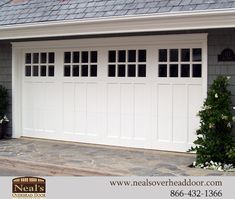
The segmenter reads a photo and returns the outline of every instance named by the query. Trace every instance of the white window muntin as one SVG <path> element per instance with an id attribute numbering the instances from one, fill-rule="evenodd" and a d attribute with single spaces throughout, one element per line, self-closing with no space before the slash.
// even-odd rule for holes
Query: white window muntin
<path id="1" fill-rule="evenodd" d="M 35 51 L 31 50 L 33 51 L 27 51 L 23 52 L 23 76 L 27 79 L 35 80 L 41 78 L 46 79 L 44 78 L 48 78 L 51 79 L 55 77 L 56 67 L 55 68 L 56 62 L 56 55 L 55 51 L 51 50 L 41 50 Z M 45 55 L 46 55 L 45 60 L 44 62 L 42 56 Z M 34 57 L 35 59 L 37 56 L 37 61 L 34 61 Z"/>
<path id="2" fill-rule="evenodd" d="M 108 61 L 107 70 L 107 76 L 110 78 L 116 78 L 114 77 L 123 78 L 139 78 L 143 77 L 142 78 L 146 77 L 147 69 L 147 55 L 148 51 L 146 47 L 141 47 L 137 48 L 135 47 L 131 48 L 127 48 L 123 47 L 124 48 L 112 48 L 108 49 L 107 54 L 107 63 Z M 110 53 L 111 53 L 115 56 L 114 61 L 110 60 Z M 134 58 L 129 56 L 131 55 L 130 54 L 134 52 L 135 56 L 134 60 L 130 60 Z M 124 56 L 123 60 L 125 61 L 119 60 L 123 58 L 120 56 L 121 52 Z M 142 75 L 140 71 L 142 66 L 143 70 Z M 131 66 L 134 70 L 132 71 L 130 70 Z M 110 69 L 112 68 L 115 70 L 112 70 L 112 75 Z M 143 58 L 142 60 L 140 59 Z"/>
<path id="3" fill-rule="evenodd" d="M 99 52 L 96 50 L 72 50 L 74 51 L 68 50 L 70 51 L 64 51 L 63 56 L 63 75 L 65 78 L 74 77 L 97 77 L 98 73 L 98 57 Z M 86 72 L 83 71 L 86 69 Z M 85 58 L 86 56 L 86 60 L 84 60 Z"/>
<path id="4" fill-rule="evenodd" d="M 202 45 L 196 44 L 187 44 L 189 45 L 181 44 L 183 45 L 178 44 L 174 45 L 173 43 L 170 45 L 164 45 L 158 46 L 157 50 L 156 51 L 156 67 L 157 77 L 164 81 L 163 79 L 173 79 L 177 80 L 181 79 L 181 78 L 186 80 L 189 79 L 194 80 L 198 79 L 198 80 L 204 77 L 203 69 L 204 65 L 205 61 L 204 58 L 205 56 L 204 55 L 206 52 Z M 181 77 L 181 68 L 180 66 L 185 64 L 189 64 L 190 66 L 190 76 L 188 77 Z M 184 49 L 190 49 L 190 61 L 181 61 L 181 50 Z M 201 65 L 201 77 L 193 77 L 193 74 L 192 67 L 195 63 L 196 66 L 197 64 Z M 178 77 L 170 77 L 170 64 L 177 64 L 178 66 Z M 201 49 L 201 61 L 193 61 L 192 52 L 193 49 Z M 159 65 L 163 64 L 167 65 L 167 76 L 165 77 L 159 77 Z M 167 61 L 163 62 L 160 62 L 159 59 L 159 50 L 161 50 L 162 49 L 167 49 Z M 178 49 L 178 61 L 170 61 L 170 49 Z"/>

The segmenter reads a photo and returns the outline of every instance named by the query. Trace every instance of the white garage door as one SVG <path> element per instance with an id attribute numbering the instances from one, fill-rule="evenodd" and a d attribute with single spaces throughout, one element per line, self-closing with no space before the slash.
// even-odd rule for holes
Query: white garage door
<path id="1" fill-rule="evenodd" d="M 84 39 L 82 46 L 78 41 L 78 47 L 71 46 L 30 49 L 25 49 L 23 53 L 24 60 L 23 69 L 23 93 L 22 122 L 23 136 L 54 139 L 73 141 L 88 143 L 167 150 L 176 151 L 186 151 L 191 146 L 195 136 L 195 131 L 198 127 L 199 119 L 195 116 L 202 104 L 205 89 L 206 67 L 204 59 L 207 55 L 201 41 L 192 43 L 187 42 L 149 43 L 136 45 L 136 42 L 129 42 L 128 45 L 111 43 L 103 45 L 98 45 L 96 40 L 91 40 L 87 47 Z"/>

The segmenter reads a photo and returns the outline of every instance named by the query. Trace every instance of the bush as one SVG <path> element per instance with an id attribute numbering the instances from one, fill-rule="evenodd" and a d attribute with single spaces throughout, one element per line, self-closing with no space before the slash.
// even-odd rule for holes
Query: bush
<path id="1" fill-rule="evenodd" d="M 6 115 L 8 104 L 8 92 L 6 88 L 0 85 L 0 119 L 1 119 Z"/>
<path id="2" fill-rule="evenodd" d="M 196 161 L 196 165 L 204 165 L 211 161 L 224 164 L 231 164 L 235 165 L 235 140 L 231 133 L 233 125 L 234 118 L 231 111 L 232 106 L 231 97 L 231 93 L 228 89 L 229 79 L 230 78 L 222 76 L 218 76 L 216 80 L 213 83 L 208 92 L 208 96 L 203 105 L 202 110 L 198 114 L 200 118 L 200 127 L 197 131 L 197 140 L 193 143 L 197 145 L 189 150 L 192 151 L 196 151 L 197 156 Z"/>

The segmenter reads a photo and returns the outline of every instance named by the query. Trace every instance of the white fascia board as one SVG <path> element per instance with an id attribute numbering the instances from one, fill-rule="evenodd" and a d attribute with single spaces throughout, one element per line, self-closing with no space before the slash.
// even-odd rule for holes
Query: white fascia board
<path id="1" fill-rule="evenodd" d="M 90 35 L 110 34 L 117 33 L 129 33 L 148 32 L 163 31 L 186 30 L 211 29 L 212 28 L 231 28 L 235 27 L 235 9 L 228 9 L 224 10 L 203 11 L 193 12 L 183 12 L 162 14 L 148 15 L 137 16 L 117 17 L 93 19 L 81 20 L 66 21 L 39 23 L 7 26 L 0 27 L 0 40 L 9 39 L 39 38 L 48 37 Z"/>
<path id="2" fill-rule="evenodd" d="M 31 41 L 21 42 L 17 41 L 11 43 L 14 50 L 15 49 L 22 49 L 26 50 L 29 49 L 30 51 L 35 50 L 41 49 L 68 48 L 81 48 L 88 48 L 97 47 L 123 46 L 136 45 L 140 46 L 143 45 L 153 46 L 157 44 L 160 45 L 172 44 L 172 43 L 176 44 L 178 43 L 183 44 L 181 43 L 188 44 L 196 44 L 206 42 L 208 34 L 206 33 L 197 33 L 195 34 L 175 34 L 165 35 L 145 36 L 119 37 L 94 38 L 84 39 L 57 40 L 43 41 Z"/>

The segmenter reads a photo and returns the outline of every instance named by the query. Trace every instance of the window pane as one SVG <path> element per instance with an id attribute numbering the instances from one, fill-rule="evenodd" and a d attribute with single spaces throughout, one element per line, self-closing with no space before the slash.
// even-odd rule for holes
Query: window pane
<path id="1" fill-rule="evenodd" d="M 202 69 L 202 65 L 200 64 L 193 64 L 193 77 L 199 78 L 200 76 L 201 78 Z"/>
<path id="2" fill-rule="evenodd" d="M 115 77 L 116 75 L 116 65 L 109 65 L 108 68 L 108 76 L 111 77 Z"/>
<path id="3" fill-rule="evenodd" d="M 176 64 L 171 64 L 170 67 L 170 77 L 178 77 L 178 65 Z"/>
<path id="4" fill-rule="evenodd" d="M 146 62 L 146 50 L 139 50 L 138 53 L 138 61 L 141 62 Z"/>
<path id="5" fill-rule="evenodd" d="M 109 62 L 112 63 L 116 62 L 116 51 L 109 51 Z"/>
<path id="6" fill-rule="evenodd" d="M 138 65 L 138 77 L 146 77 L 146 65 L 144 64 L 140 64 L 142 65 Z"/>
<path id="7" fill-rule="evenodd" d="M 177 62 L 178 60 L 178 49 L 170 49 L 170 61 L 173 62 Z"/>
<path id="8" fill-rule="evenodd" d="M 90 62 L 93 63 L 97 63 L 97 51 L 91 51 L 91 58 Z"/>
<path id="9" fill-rule="evenodd" d="M 159 77 L 167 77 L 167 65 L 165 64 L 160 64 L 159 67 Z"/>
<path id="10" fill-rule="evenodd" d="M 190 49 L 181 49 L 181 60 L 182 62 L 186 62 L 190 61 Z"/>
<path id="11" fill-rule="evenodd" d="M 92 77 L 96 77 L 97 75 L 97 65 L 91 65 L 90 68 L 90 76 Z"/>
<path id="12" fill-rule="evenodd" d="M 71 52 L 65 52 L 64 55 L 64 63 L 71 63 Z"/>
<path id="13" fill-rule="evenodd" d="M 33 63 L 39 63 L 39 53 L 33 53 Z"/>
<path id="14" fill-rule="evenodd" d="M 31 53 L 27 53 L 25 56 L 25 63 L 27 64 L 31 64 Z"/>
<path id="15" fill-rule="evenodd" d="M 49 63 L 55 63 L 55 53 L 51 52 L 49 54 Z"/>
<path id="16" fill-rule="evenodd" d="M 73 75 L 74 77 L 78 77 L 79 75 L 79 65 L 74 65 L 73 68 Z"/>
<path id="17" fill-rule="evenodd" d="M 41 59 L 40 63 L 47 63 L 47 53 L 41 53 Z"/>
<path id="18" fill-rule="evenodd" d="M 25 66 L 25 76 L 29 77 L 30 75 L 31 77 L 31 66 Z"/>
<path id="19" fill-rule="evenodd" d="M 125 72 L 126 74 L 125 70 L 126 66 L 124 65 L 118 65 L 118 77 L 125 77 Z"/>
<path id="20" fill-rule="evenodd" d="M 159 52 L 159 62 L 167 62 L 167 49 L 160 49 Z"/>
<path id="21" fill-rule="evenodd" d="M 77 52 L 73 52 L 73 63 L 79 63 L 79 54 L 81 53 Z"/>
<path id="22" fill-rule="evenodd" d="M 82 76 L 84 77 L 88 77 L 88 65 L 82 65 Z"/>
<path id="23" fill-rule="evenodd" d="M 39 66 L 33 66 L 33 76 L 39 76 Z"/>
<path id="24" fill-rule="evenodd" d="M 199 48 L 195 48 L 197 49 L 193 49 L 193 61 L 202 61 L 202 50 Z"/>
<path id="25" fill-rule="evenodd" d="M 53 77 L 54 75 L 54 66 L 52 65 L 51 64 L 48 68 L 48 75 L 49 77 Z"/>
<path id="26" fill-rule="evenodd" d="M 118 51 L 118 62 L 126 62 L 126 51 L 124 50 L 120 50 L 122 51 Z"/>
<path id="27" fill-rule="evenodd" d="M 181 77 L 190 77 L 190 65 L 188 64 L 182 64 L 181 67 Z"/>
<path id="28" fill-rule="evenodd" d="M 128 62 L 136 62 L 136 50 L 129 50 L 128 53 Z"/>
<path id="29" fill-rule="evenodd" d="M 128 65 L 128 77 L 135 77 L 136 75 L 136 65 L 132 64 L 130 65 Z"/>
<path id="30" fill-rule="evenodd" d="M 45 77 L 46 75 L 46 66 L 44 65 L 40 67 L 40 76 Z"/>
<path id="31" fill-rule="evenodd" d="M 82 54 L 82 63 L 88 63 L 88 51 L 83 51 Z"/>
<path id="32" fill-rule="evenodd" d="M 70 65 L 65 65 L 64 68 L 64 76 L 67 77 L 71 76 L 71 69 Z"/>

